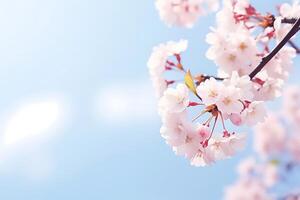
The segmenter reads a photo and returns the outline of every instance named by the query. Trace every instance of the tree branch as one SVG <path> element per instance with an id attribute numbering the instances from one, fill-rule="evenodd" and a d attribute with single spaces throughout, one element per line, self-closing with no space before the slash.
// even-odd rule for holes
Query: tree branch
<path id="1" fill-rule="evenodd" d="M 299 30 L 300 24 L 300 17 L 296 22 L 292 28 L 284 38 L 270 53 L 270 54 L 263 58 L 261 62 L 249 75 L 250 79 L 253 79 L 265 66 L 267 64 L 289 41 Z"/>
<path id="2" fill-rule="evenodd" d="M 281 23 L 291 24 L 295 24 L 298 19 L 296 18 L 283 18 L 281 21 Z"/>
<path id="3" fill-rule="evenodd" d="M 202 77 L 205 79 L 215 78 L 213 79 L 220 81 L 226 80 L 224 79 L 226 78 L 222 78 L 214 76 L 213 76 L 206 75 Z"/>

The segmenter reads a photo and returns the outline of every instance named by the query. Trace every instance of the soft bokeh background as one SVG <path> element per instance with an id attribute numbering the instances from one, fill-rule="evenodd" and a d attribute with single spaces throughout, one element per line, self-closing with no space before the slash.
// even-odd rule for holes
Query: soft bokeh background
<path id="1" fill-rule="evenodd" d="M 190 40 L 190 47 L 183 57 L 185 65 L 191 67 L 193 71 L 203 71 L 211 75 L 217 70 L 212 63 L 204 57 L 207 46 L 204 41 L 205 36 L 214 21 L 213 15 L 202 18 L 193 30 L 174 28 L 168 28 L 160 21 L 152 1 L 136 0 L 123 1 L 119 0 L 11 0 L 7 1 L 1 0 L 0 5 L 0 89 L 1 93 L 0 104 L 0 198 L 5 200 L 102 199 L 150 200 L 183 199 L 215 200 L 222 199 L 223 188 L 235 180 L 235 166 L 241 158 L 251 153 L 251 133 L 247 149 L 233 159 L 220 162 L 211 167 L 193 169 L 185 159 L 176 156 L 161 138 L 159 132 L 160 120 L 156 112 L 155 100 L 147 72 L 146 63 L 153 46 L 161 42 L 184 38 Z M 251 1 L 263 11 L 284 1 L 277 0 L 269 1 L 257 1 Z M 291 77 L 291 82 L 298 82 L 299 67 Z M 300 67 L 299 58 L 295 65 Z"/>

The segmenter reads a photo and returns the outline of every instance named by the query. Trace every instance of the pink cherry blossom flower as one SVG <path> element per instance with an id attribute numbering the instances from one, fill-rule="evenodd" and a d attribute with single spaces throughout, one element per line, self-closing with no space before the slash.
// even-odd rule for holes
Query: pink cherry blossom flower
<path id="1" fill-rule="evenodd" d="M 240 75 L 245 75 L 250 73 L 254 65 L 257 65 L 259 58 L 257 55 L 258 51 L 256 44 L 257 42 L 242 25 L 234 29 L 234 32 L 223 31 L 218 29 L 213 30 L 214 32 L 208 34 L 206 40 L 211 46 L 208 50 L 206 55 L 209 59 L 213 60 L 220 69 L 221 70 L 230 75 L 234 71 L 238 71 Z"/>
<path id="2" fill-rule="evenodd" d="M 280 7 L 279 11 L 282 16 L 282 17 L 289 18 L 299 18 L 300 16 L 300 4 L 298 0 L 294 0 L 293 4 L 291 5 L 287 3 L 282 4 Z"/>
<path id="3" fill-rule="evenodd" d="M 266 116 L 266 111 L 264 105 L 265 104 L 261 101 L 253 101 L 255 102 L 251 102 L 247 108 L 242 112 L 242 116 L 244 123 L 245 123 L 249 126 L 252 126 L 258 123 L 263 121 L 265 116 Z"/>
<path id="4" fill-rule="evenodd" d="M 237 153 L 239 151 L 245 146 L 245 139 L 246 139 L 245 135 L 241 134 L 236 135 L 235 133 L 234 135 L 233 135 L 229 137 L 224 137 L 219 139 L 217 138 L 211 140 L 209 144 L 210 147 L 213 151 L 217 160 L 222 160 L 226 158 L 231 157 Z"/>
<path id="5" fill-rule="evenodd" d="M 162 97 L 159 102 L 160 112 L 178 113 L 182 112 L 188 107 L 189 103 L 189 91 L 186 85 L 182 84 L 178 84 L 175 90 L 174 88 L 169 88 L 165 91 L 163 96 Z"/>
<path id="6" fill-rule="evenodd" d="M 169 113 L 164 115 L 163 118 L 163 125 L 160 130 L 162 137 L 167 140 L 166 141 L 169 145 L 174 146 L 178 146 L 184 144 L 185 140 L 187 136 L 190 132 L 195 132 L 194 128 L 192 123 L 188 121 L 187 115 L 188 114 L 184 112 L 176 115 L 170 114 Z"/>
<path id="7" fill-rule="evenodd" d="M 240 90 L 239 92 L 241 97 L 240 98 L 244 100 L 252 100 L 254 96 L 253 93 L 253 84 L 250 79 L 248 75 L 242 76 L 238 76 L 240 75 L 236 72 L 238 71 L 233 71 L 231 75 L 230 79 L 226 79 L 224 80 L 224 84 L 227 86 L 233 86 Z"/>
<path id="8" fill-rule="evenodd" d="M 218 108 L 221 112 L 229 115 L 233 113 L 240 113 L 243 109 L 243 105 L 240 101 L 240 90 L 237 88 L 230 86 L 226 87 L 223 87 L 222 92 L 216 104 Z"/>
<path id="9" fill-rule="evenodd" d="M 163 74 L 166 70 L 167 62 L 168 62 L 168 58 L 172 56 L 177 55 L 183 52 L 187 49 L 188 42 L 185 40 L 181 40 L 178 42 L 174 42 L 172 41 L 165 44 L 161 44 L 156 47 L 153 48 L 153 51 L 149 59 L 147 64 L 152 82 L 156 92 L 157 96 L 160 97 L 162 96 L 167 87 L 167 83 L 165 79 L 163 78 Z"/>
<path id="10" fill-rule="evenodd" d="M 173 147 L 173 149 L 176 153 L 178 155 L 183 155 L 188 158 L 190 159 L 194 157 L 197 152 L 198 152 L 199 148 L 202 148 L 201 143 L 200 137 L 194 132 L 188 132 L 186 136 L 183 144 L 175 147 Z"/>
<path id="11" fill-rule="evenodd" d="M 202 142 L 208 139 L 210 136 L 211 131 L 209 127 L 205 125 L 199 124 L 197 128 L 197 133 L 201 141 Z"/>
<path id="12" fill-rule="evenodd" d="M 215 104 L 219 99 L 221 95 L 221 91 L 223 87 L 222 83 L 218 81 L 213 78 L 210 78 L 210 79 L 201 84 L 197 87 L 197 92 L 200 97 L 201 97 L 204 104 L 207 105 Z"/>
<path id="13" fill-rule="evenodd" d="M 202 167 L 213 164 L 216 160 L 214 151 L 209 147 L 207 148 L 200 147 L 197 152 L 191 160 L 191 165 L 194 166 L 198 167 Z"/>

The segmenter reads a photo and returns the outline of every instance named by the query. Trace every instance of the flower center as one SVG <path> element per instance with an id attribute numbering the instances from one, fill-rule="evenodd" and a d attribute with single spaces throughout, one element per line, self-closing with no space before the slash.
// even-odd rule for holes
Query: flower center
<path id="1" fill-rule="evenodd" d="M 216 91 L 210 90 L 209 95 L 207 95 L 211 98 L 216 98 L 218 95 Z"/>
<path id="2" fill-rule="evenodd" d="M 247 46 L 243 41 L 242 43 L 240 43 L 239 47 L 243 52 L 247 47 Z"/>
<path id="3" fill-rule="evenodd" d="M 236 56 L 234 54 L 230 54 L 228 57 L 229 61 L 233 62 L 234 61 L 236 60 Z"/>
<path id="4" fill-rule="evenodd" d="M 187 136 L 185 140 L 185 143 L 191 143 L 193 139 L 192 137 L 188 136 Z"/>
<path id="5" fill-rule="evenodd" d="M 226 97 L 226 99 L 225 97 L 223 101 L 224 105 L 228 105 L 231 104 L 232 101 L 231 100 L 229 97 Z"/>

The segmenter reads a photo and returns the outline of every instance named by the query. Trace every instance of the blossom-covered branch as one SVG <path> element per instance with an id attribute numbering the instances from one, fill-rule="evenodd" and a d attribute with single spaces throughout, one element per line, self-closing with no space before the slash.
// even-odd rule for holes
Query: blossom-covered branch
<path id="1" fill-rule="evenodd" d="M 238 126 L 245 125 L 252 127 L 265 119 L 265 102 L 276 99 L 280 94 L 283 84 L 287 78 L 293 64 L 293 59 L 296 55 L 296 49 L 285 45 L 295 35 L 299 28 L 300 19 L 295 24 L 282 23 L 283 18 L 296 18 L 299 13 L 294 11 L 300 8 L 299 3 L 292 6 L 284 4 L 280 7 L 280 16 L 274 17 L 260 13 L 246 0 L 235 1 L 231 0 L 223 0 L 223 7 L 216 15 L 216 25 L 206 37 L 206 41 L 210 46 L 206 54 L 207 58 L 213 61 L 218 68 L 218 74 L 214 76 L 209 76 L 202 72 L 198 75 L 194 75 L 184 64 L 184 53 L 187 49 L 189 43 L 185 40 L 162 44 L 154 48 L 148 63 L 151 78 L 159 99 L 159 111 L 163 124 L 160 131 L 167 144 L 171 146 L 177 155 L 182 155 L 189 159 L 192 165 L 199 166 L 205 166 L 213 163 L 218 160 L 226 159 L 236 154 L 244 146 L 245 134 L 237 133 L 237 131 L 227 129 L 228 123 Z M 182 82 L 172 78 L 177 76 L 184 77 Z M 273 51 L 269 51 L 273 43 L 278 44 Z M 180 3 L 188 4 L 192 1 L 185 0 Z M 289 16 L 294 12 L 296 16 Z"/>
<path id="2" fill-rule="evenodd" d="M 300 24 L 300 17 L 293 26 L 292 28 L 279 44 L 274 48 L 272 52 L 262 59 L 262 61 L 249 75 L 252 80 L 268 63 L 273 57 L 277 55 L 277 54 L 290 40 L 299 30 Z"/>

